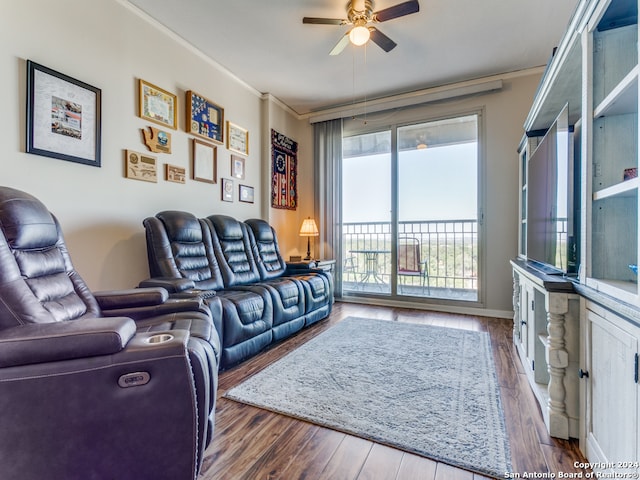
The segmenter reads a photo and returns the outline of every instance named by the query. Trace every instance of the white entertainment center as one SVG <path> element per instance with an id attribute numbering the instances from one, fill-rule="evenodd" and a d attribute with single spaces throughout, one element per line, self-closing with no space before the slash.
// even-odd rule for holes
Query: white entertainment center
<path id="1" fill-rule="evenodd" d="M 637 278 L 640 253 L 638 229 L 638 135 L 638 0 L 580 0 L 567 30 L 546 70 L 524 126 L 525 135 L 519 149 L 520 181 L 519 257 L 511 262 L 514 281 L 514 341 L 533 390 L 540 405 L 548 432 L 555 438 L 579 438 L 580 448 L 589 461 L 614 465 L 618 462 L 640 462 L 640 386 L 639 382 L 640 326 L 640 295 Z M 551 216 L 558 227 L 557 238 L 546 247 L 551 253 L 541 261 L 555 268 L 541 271 L 533 260 L 534 230 L 540 228 L 529 215 L 536 209 L 528 203 L 532 198 L 539 204 L 541 195 L 531 192 L 530 161 L 556 118 L 567 104 L 569 125 L 573 126 L 572 140 L 575 181 L 564 195 L 571 195 L 571 187 L 576 193 L 572 219 L 562 219 L 559 210 Z M 557 261 L 563 254 L 569 257 L 569 264 Z M 571 238 L 572 221 L 577 225 L 575 238 Z M 535 247 L 536 257 L 546 249 Z M 628 475 L 629 467 L 619 471 Z"/>

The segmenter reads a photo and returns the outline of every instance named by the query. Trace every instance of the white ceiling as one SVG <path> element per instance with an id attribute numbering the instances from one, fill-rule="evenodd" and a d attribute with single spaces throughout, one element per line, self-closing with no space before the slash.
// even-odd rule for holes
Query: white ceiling
<path id="1" fill-rule="evenodd" d="M 300 115 L 366 99 L 373 99 L 427 88 L 545 65 L 567 26 L 578 0 L 420 0 L 420 12 L 378 24 L 377 28 L 399 44 L 389 54 L 370 42 L 364 47 L 349 46 L 338 56 L 329 56 L 329 52 L 350 27 L 346 26 L 301 24 L 303 16 L 346 18 L 346 0 L 127 0 L 187 41 L 244 82 L 260 92 L 272 94 Z M 398 4 L 404 0 L 377 0 L 373 6 L 375 11 Z"/>

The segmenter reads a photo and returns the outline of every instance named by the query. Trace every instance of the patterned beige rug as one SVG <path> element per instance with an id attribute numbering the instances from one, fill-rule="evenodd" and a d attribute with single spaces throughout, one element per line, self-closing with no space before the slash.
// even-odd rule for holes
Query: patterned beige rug
<path id="1" fill-rule="evenodd" d="M 349 317 L 229 391 L 225 397 L 263 408 L 368 439 L 468 470 L 500 478 L 511 471 L 510 453 L 490 340 L 487 333 L 414 324 Z"/>

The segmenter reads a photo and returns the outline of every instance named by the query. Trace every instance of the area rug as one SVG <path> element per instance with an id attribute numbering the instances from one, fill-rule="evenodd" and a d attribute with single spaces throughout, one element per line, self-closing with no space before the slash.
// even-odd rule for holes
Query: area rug
<path id="1" fill-rule="evenodd" d="M 485 475 L 503 478 L 505 472 L 511 472 L 510 454 L 497 379 L 488 333 L 407 323 L 349 317 L 321 334 L 226 393 L 225 397 L 351 434 Z"/>

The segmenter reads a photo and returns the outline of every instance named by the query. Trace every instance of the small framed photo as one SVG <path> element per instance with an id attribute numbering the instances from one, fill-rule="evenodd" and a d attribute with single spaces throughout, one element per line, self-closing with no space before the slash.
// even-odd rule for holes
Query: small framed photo
<path id="1" fill-rule="evenodd" d="M 187 132 L 221 144 L 224 144 L 224 109 L 203 96 L 191 91 L 186 91 L 187 114 L 186 127 Z"/>
<path id="2" fill-rule="evenodd" d="M 131 150 L 125 150 L 125 174 L 126 178 L 157 183 L 157 161 L 156 157 L 143 153 L 136 152 Z"/>
<path id="3" fill-rule="evenodd" d="M 192 158 L 192 178 L 195 180 L 208 183 L 217 183 L 217 178 L 216 172 L 217 170 L 217 150 L 215 145 L 195 139 L 193 139 Z"/>
<path id="4" fill-rule="evenodd" d="M 27 59 L 27 71 L 26 152 L 58 159 L 100 167 L 101 163 L 101 90 L 92 86 Z"/>
<path id="5" fill-rule="evenodd" d="M 221 193 L 222 201 L 233 202 L 233 197 L 234 183 L 233 179 L 222 178 L 222 186 Z"/>
<path id="6" fill-rule="evenodd" d="M 249 153 L 249 135 L 247 130 L 237 125 L 227 121 L 227 148 L 231 151 L 247 156 Z"/>
<path id="7" fill-rule="evenodd" d="M 239 156 L 231 154 L 231 175 L 235 178 L 242 180 L 245 178 L 245 159 Z"/>
<path id="8" fill-rule="evenodd" d="M 172 129 L 177 129 L 177 96 L 139 78 L 139 116 L 144 119 L 151 121 Z"/>
<path id="9" fill-rule="evenodd" d="M 187 183 L 186 182 L 186 170 L 184 167 L 174 166 L 176 165 L 165 164 L 165 180 L 171 182 L 183 184 Z"/>
<path id="10" fill-rule="evenodd" d="M 254 188 L 249 186 L 243 185 L 239 185 L 239 201 L 249 203 L 254 203 Z"/>

